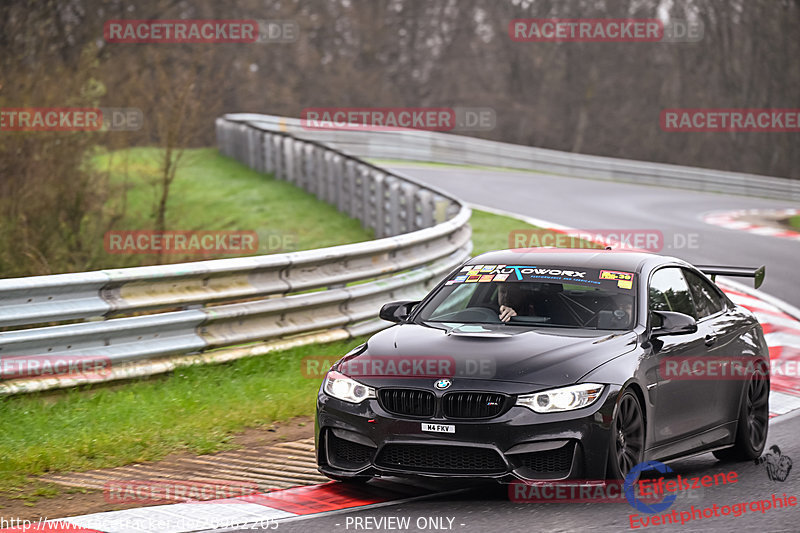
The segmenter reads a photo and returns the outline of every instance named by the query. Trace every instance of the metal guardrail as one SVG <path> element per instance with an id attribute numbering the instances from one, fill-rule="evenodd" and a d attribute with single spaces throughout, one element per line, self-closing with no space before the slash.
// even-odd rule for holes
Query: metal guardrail
<path id="1" fill-rule="evenodd" d="M 800 180 L 741 173 L 572 153 L 518 145 L 437 132 L 421 131 L 386 131 L 324 130 L 307 127 L 298 119 L 266 115 L 235 114 L 228 117 L 238 120 L 250 120 L 262 128 L 293 133 L 343 150 L 358 157 L 411 160 L 430 162 L 516 168 L 582 178 L 620 181 L 787 200 L 800 200 Z"/>
<path id="2" fill-rule="evenodd" d="M 300 120 L 266 115 L 234 114 L 216 120 L 219 150 L 256 170 L 271 173 L 309 191 L 375 231 L 376 241 L 294 253 L 38 277 L 0 280 L 0 329 L 0 363 L 7 357 L 84 356 L 109 358 L 113 367 L 102 379 L 120 379 L 167 371 L 185 365 L 224 361 L 303 343 L 345 338 L 374 331 L 387 325 L 374 318 L 383 301 L 420 297 L 445 273 L 467 258 L 471 249 L 468 209 L 450 195 L 359 159 L 367 157 L 520 168 L 577 177 L 625 181 L 784 199 L 800 199 L 800 181 L 786 179 L 568 153 L 432 132 L 410 131 L 384 132 L 325 131 L 302 128 Z M 0 381 L 0 395 L 73 385 L 98 379 L 77 375 L 45 379 Z"/>
<path id="3" fill-rule="evenodd" d="M 322 144 L 262 128 L 252 122 L 225 118 L 216 120 L 220 150 L 253 168 L 303 187 L 374 230 L 378 240 L 302 252 L 92 272 L 0 280 L 0 328 L 18 328 L 0 332 L 0 365 L 4 358 L 93 357 L 110 360 L 112 368 L 99 379 L 112 380 L 163 372 L 181 365 L 222 361 L 268 351 L 270 347 L 365 334 L 388 325 L 375 318 L 382 303 L 394 299 L 421 298 L 443 275 L 470 256 L 469 209 L 447 194 Z M 98 376 L 68 376 L 0 381 L 0 395 L 98 381 Z M 49 324 L 77 320 L 71 324 Z"/>

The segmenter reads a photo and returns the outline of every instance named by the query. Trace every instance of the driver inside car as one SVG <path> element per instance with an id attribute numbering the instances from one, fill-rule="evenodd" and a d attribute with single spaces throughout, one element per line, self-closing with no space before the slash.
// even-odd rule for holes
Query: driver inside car
<path id="1" fill-rule="evenodd" d="M 508 322 L 513 316 L 518 316 L 518 312 L 523 315 L 534 315 L 533 303 L 526 303 L 522 291 L 508 283 L 499 283 L 498 288 L 497 295 L 499 307 L 499 317 L 502 322 Z"/>

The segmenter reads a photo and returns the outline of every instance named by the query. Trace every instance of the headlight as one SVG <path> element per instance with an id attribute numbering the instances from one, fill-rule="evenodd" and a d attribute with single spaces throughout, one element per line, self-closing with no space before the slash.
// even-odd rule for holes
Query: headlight
<path id="1" fill-rule="evenodd" d="M 324 386 L 324 391 L 329 395 L 341 400 L 353 403 L 359 403 L 368 398 L 376 398 L 375 389 L 362 384 L 336 371 L 330 371 L 326 376 Z"/>
<path id="2" fill-rule="evenodd" d="M 516 405 L 524 406 L 538 413 L 560 412 L 573 410 L 589 406 L 599 398 L 603 390 L 603 385 L 587 383 L 526 395 L 522 395 L 517 398 Z"/>

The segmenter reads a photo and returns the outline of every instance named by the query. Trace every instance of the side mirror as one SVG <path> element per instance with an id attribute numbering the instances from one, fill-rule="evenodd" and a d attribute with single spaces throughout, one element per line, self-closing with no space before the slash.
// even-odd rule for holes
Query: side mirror
<path id="1" fill-rule="evenodd" d="M 384 304 L 379 313 L 379 317 L 384 320 L 398 323 L 403 321 L 408 317 L 415 306 L 421 302 L 419 301 L 398 301 Z"/>
<path id="2" fill-rule="evenodd" d="M 651 311 L 651 324 L 653 324 L 650 337 L 654 338 L 664 336 L 689 334 L 694 333 L 698 330 L 696 320 L 692 317 L 682 313 L 666 311 Z"/>

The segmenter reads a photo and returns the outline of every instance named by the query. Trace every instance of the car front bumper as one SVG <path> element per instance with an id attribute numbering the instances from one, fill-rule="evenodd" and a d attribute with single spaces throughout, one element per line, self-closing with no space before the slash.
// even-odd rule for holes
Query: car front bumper
<path id="1" fill-rule="evenodd" d="M 525 407 L 513 406 L 497 417 L 481 420 L 451 419 L 440 417 L 422 418 L 392 414 L 384 410 L 377 399 L 369 399 L 357 404 L 341 401 L 322 392 L 318 395 L 315 431 L 318 468 L 322 473 L 335 478 L 345 478 L 369 476 L 408 476 L 489 478 L 504 482 L 519 480 L 605 479 L 613 416 L 620 387 L 607 384 L 599 401 L 587 408 L 561 413 L 538 414 Z M 455 433 L 422 432 L 422 423 L 455 425 Z"/>

